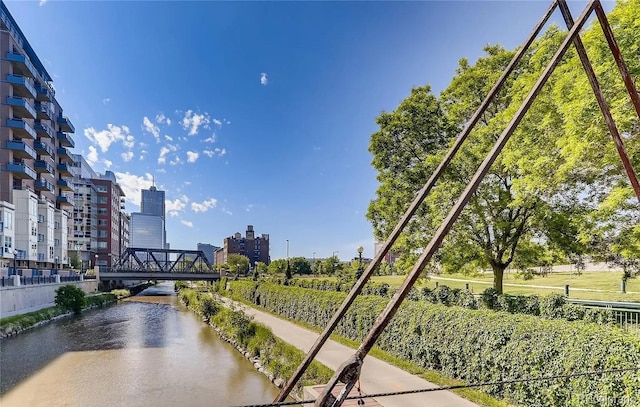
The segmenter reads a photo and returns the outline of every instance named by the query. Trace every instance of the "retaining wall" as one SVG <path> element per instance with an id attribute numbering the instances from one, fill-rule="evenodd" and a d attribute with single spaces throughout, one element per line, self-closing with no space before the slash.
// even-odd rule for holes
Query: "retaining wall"
<path id="1" fill-rule="evenodd" d="M 87 294 L 97 292 L 98 284 L 96 280 L 90 280 L 77 282 L 30 285 L 11 287 L 6 287 L 0 290 L 0 318 L 31 312 L 36 310 L 54 305 L 55 292 L 60 286 L 70 284 L 75 285 L 81 289 Z"/>

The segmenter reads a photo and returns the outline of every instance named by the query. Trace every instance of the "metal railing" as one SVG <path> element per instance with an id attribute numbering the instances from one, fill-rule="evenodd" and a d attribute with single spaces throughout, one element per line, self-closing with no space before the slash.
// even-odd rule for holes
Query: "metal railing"
<path id="1" fill-rule="evenodd" d="M 31 285 L 48 284 L 52 284 L 57 282 L 57 276 L 53 275 L 49 276 L 31 276 L 33 277 L 20 276 L 20 286 Z M 60 283 L 76 282 L 83 281 L 91 280 L 95 280 L 96 276 L 84 275 L 85 276 L 77 275 L 73 275 L 71 276 L 60 276 Z M 15 286 L 13 276 L 8 277 L 4 276 L 0 278 L 0 287 L 11 287 Z"/>
<path id="2" fill-rule="evenodd" d="M 566 302 L 578 305 L 588 309 L 607 311 L 609 314 L 606 322 L 612 322 L 622 328 L 629 329 L 631 328 L 640 330 L 640 303 L 628 302 L 619 302 L 601 301 L 589 300 L 567 299 Z"/>

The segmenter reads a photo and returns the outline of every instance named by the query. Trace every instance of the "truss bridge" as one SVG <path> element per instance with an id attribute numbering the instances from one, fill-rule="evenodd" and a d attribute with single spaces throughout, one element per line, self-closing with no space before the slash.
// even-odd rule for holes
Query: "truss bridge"
<path id="1" fill-rule="evenodd" d="M 194 250 L 160 249 L 136 248 L 128 248 L 116 262 L 114 262 L 113 267 L 105 271 L 100 271 L 99 276 L 101 280 L 161 280 L 212 281 L 220 279 L 220 273 L 215 270 L 202 251 Z"/>

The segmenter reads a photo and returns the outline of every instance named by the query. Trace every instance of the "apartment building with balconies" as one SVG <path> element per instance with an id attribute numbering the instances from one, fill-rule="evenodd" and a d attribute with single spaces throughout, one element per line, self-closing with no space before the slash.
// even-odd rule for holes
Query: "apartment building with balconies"
<path id="1" fill-rule="evenodd" d="M 7 8 L 3 1 L 0 10 L 0 208 L 4 224 L 12 219 L 11 231 L 4 225 L 1 232 L 0 275 L 12 274 L 14 261 L 21 274 L 28 275 L 52 274 L 69 265 L 67 225 L 73 206 L 73 191 L 70 168 L 73 161 L 69 148 L 74 148 L 74 140 L 69 134 L 75 131 L 73 124 L 64 114 L 55 96 L 52 79 Z"/>
<path id="2" fill-rule="evenodd" d="M 124 248 L 128 247 L 129 242 L 124 240 L 126 235 L 128 238 L 128 224 L 123 227 L 123 222 L 128 221 L 127 217 L 123 220 L 124 199 L 125 195 L 118 183 L 114 174 L 107 170 L 100 178 L 90 180 L 95 186 L 97 190 L 97 242 L 95 250 L 97 256 L 95 264 L 102 268 L 110 268 L 116 263 Z M 126 226 L 126 233 L 121 229 Z"/>

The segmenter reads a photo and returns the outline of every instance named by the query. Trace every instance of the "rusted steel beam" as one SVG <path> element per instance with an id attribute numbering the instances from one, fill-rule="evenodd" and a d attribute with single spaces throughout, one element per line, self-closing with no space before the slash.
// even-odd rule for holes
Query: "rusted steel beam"
<path id="1" fill-rule="evenodd" d="M 517 127 L 535 99 L 574 39 L 579 33 L 593 9 L 593 5 L 596 0 L 591 0 L 569 32 L 567 36 L 506 128 L 499 137 L 491 151 L 482 163 L 452 209 L 439 227 L 412 270 L 378 318 L 360 346 L 349 360 L 352 363 L 345 363 L 335 373 L 330 382 L 334 383 L 342 377 L 349 376 L 349 369 L 353 369 L 353 362 L 362 361 L 395 314 L 404 299 L 426 265 L 430 260 L 466 205 L 506 143 Z M 341 394 L 336 400 L 327 386 L 314 405 L 321 407 L 330 406 L 340 406 L 344 400 Z M 345 394 L 346 395 L 356 382 L 350 377 L 350 381 L 345 383 L 345 388 L 349 387 Z"/>
<path id="2" fill-rule="evenodd" d="M 639 96 L 616 41 L 613 32 L 600 2 L 599 0 L 593 6 L 612 54 L 617 64 L 630 97 L 637 114 L 640 120 L 640 96 Z M 639 202 L 640 200 L 640 183 L 626 152 L 623 141 L 607 108 L 607 114 L 603 109 L 603 114 L 606 120 L 617 150 Z M 612 125 L 616 131 L 612 131 Z M 597 97 L 598 92 L 594 89 Z"/>
<path id="3" fill-rule="evenodd" d="M 297 369 L 282 389 L 274 401 L 284 401 L 324 344 L 348 309 L 369 279 L 375 269 L 381 262 L 431 190 L 437 181 L 444 172 L 495 96 L 500 91 L 506 80 L 520 61 L 546 23 L 557 6 L 557 2 L 553 1 L 539 22 L 509 63 L 502 75 L 478 108 L 455 141 L 453 145 L 427 182 L 416 196 L 410 206 L 385 242 L 382 248 L 375 256 L 362 275 L 354 285 L 345 299 Z"/>

